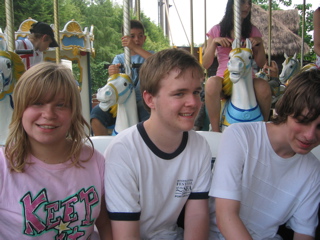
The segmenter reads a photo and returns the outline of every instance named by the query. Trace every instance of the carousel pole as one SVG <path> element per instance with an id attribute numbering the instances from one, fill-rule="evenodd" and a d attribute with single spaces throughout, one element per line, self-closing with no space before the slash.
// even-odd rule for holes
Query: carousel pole
<path id="1" fill-rule="evenodd" d="M 58 4 L 58 0 L 54 0 L 54 25 L 55 37 L 56 41 L 59 45 L 59 47 L 55 48 L 56 54 L 56 63 L 60 63 L 60 43 L 59 38 L 60 40 L 59 33 L 59 23 Z"/>
<path id="2" fill-rule="evenodd" d="M 130 35 L 130 9 L 129 0 L 124 0 L 123 3 L 123 10 L 124 32 L 124 36 L 126 36 Z M 130 50 L 128 47 L 124 47 L 125 65 L 125 72 L 131 79 L 131 67 L 130 69 L 131 61 Z"/>
<path id="3" fill-rule="evenodd" d="M 238 43 L 236 47 L 239 48 L 240 48 L 241 32 L 241 13 L 240 8 L 241 10 L 240 0 L 235 0 L 234 3 L 234 31 L 235 39 L 239 39 Z"/>
<path id="4" fill-rule="evenodd" d="M 15 49 L 15 42 L 14 23 L 14 16 L 13 5 L 13 1 L 11 0 L 5 0 L 6 19 L 6 28 L 8 44 L 8 50 L 10 51 L 14 51 Z"/>
<path id="5" fill-rule="evenodd" d="M 301 37 L 302 41 L 301 46 L 301 58 L 300 65 L 301 63 L 301 68 L 303 67 L 304 53 L 304 41 L 305 33 L 304 35 L 305 31 L 305 6 L 306 2 L 307 1 L 303 0 L 303 4 L 302 17 L 302 28 L 301 33 L 302 31 Z"/>
<path id="6" fill-rule="evenodd" d="M 139 20 L 141 20 L 140 13 L 141 12 L 140 9 L 140 0 L 135 0 L 135 4 L 136 14 L 137 20 L 141 21 Z"/>
<path id="7" fill-rule="evenodd" d="M 190 0 L 190 19 L 191 33 L 190 31 L 191 35 L 191 39 L 190 52 L 193 56 L 194 52 L 194 40 L 193 25 L 193 0 Z"/>
<path id="8" fill-rule="evenodd" d="M 207 39 L 206 35 L 207 23 L 206 5 L 206 0 L 204 0 L 204 34 L 205 32 L 204 37 L 204 47 L 208 46 L 207 45 Z M 202 66 L 203 60 L 203 47 L 200 47 L 199 50 L 199 61 Z M 207 77 L 207 69 L 204 70 L 206 75 Z"/>
<path id="9" fill-rule="evenodd" d="M 269 21 L 268 26 L 268 65 L 271 66 L 271 46 L 272 30 L 272 0 L 269 0 L 269 16 L 268 23 Z"/>
<path id="10" fill-rule="evenodd" d="M 169 12 L 169 7 L 168 0 L 167 0 L 165 4 L 165 8 L 166 24 L 165 23 L 166 29 L 166 36 L 172 41 L 173 38 L 172 37 L 171 29 L 170 25 Z"/>

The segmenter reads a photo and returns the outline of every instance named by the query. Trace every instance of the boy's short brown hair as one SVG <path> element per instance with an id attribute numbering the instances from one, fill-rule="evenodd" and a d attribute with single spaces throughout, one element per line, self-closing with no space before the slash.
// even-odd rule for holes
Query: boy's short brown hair
<path id="1" fill-rule="evenodd" d="M 157 94 L 160 88 L 160 83 L 163 78 L 173 69 L 177 69 L 182 70 L 177 77 L 181 76 L 187 69 L 193 69 L 194 78 L 195 77 L 200 79 L 204 78 L 204 74 L 203 69 L 196 58 L 187 51 L 182 49 L 173 48 L 169 49 L 163 50 L 154 54 L 148 58 L 146 60 L 141 66 L 139 75 L 140 77 L 140 90 L 142 94 L 145 91 L 149 93 L 154 96 Z M 150 108 L 144 104 L 148 112 L 150 112 Z"/>

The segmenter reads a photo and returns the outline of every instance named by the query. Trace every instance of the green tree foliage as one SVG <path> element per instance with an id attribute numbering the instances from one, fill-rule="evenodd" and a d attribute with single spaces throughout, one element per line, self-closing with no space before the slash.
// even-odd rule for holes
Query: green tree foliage
<path id="1" fill-rule="evenodd" d="M 59 29 L 63 29 L 64 25 L 69 21 L 73 19 L 78 22 L 84 28 L 94 26 L 94 38 L 95 57 L 91 59 L 90 67 L 92 86 L 92 91 L 96 92 L 97 89 L 105 84 L 107 77 L 107 71 L 104 67 L 105 63 L 110 63 L 116 54 L 122 53 L 124 51 L 121 45 L 121 32 L 123 21 L 123 8 L 117 4 L 113 4 L 111 0 L 59 0 Z M 17 31 L 21 22 L 30 17 L 36 20 L 45 22 L 49 24 L 54 23 L 54 6 L 53 0 L 13 0 L 14 16 L 14 26 Z M 145 26 L 146 30 L 147 40 L 144 47 L 149 50 L 158 51 L 170 47 L 169 41 L 164 35 L 162 29 L 152 22 L 141 12 L 141 20 Z M 4 30 L 6 25 L 5 4 L 5 0 L 0 0 L 0 27 Z"/>
<path id="2" fill-rule="evenodd" d="M 285 5 L 283 6 L 287 6 L 287 7 L 292 5 L 292 0 L 272 0 L 272 9 L 275 10 L 279 10 L 281 9 L 279 5 L 280 4 Z M 268 10 L 269 4 L 269 0 L 252 0 L 252 3 L 257 4 L 261 7 L 266 10 Z"/>
<path id="3" fill-rule="evenodd" d="M 306 4 L 305 7 L 305 19 L 304 38 L 304 42 L 308 44 L 311 48 L 311 52 L 305 55 L 304 56 L 304 61 L 308 61 L 311 62 L 315 61 L 316 57 L 316 55 L 313 50 L 314 43 L 312 39 L 313 39 L 311 33 L 310 33 L 313 29 L 313 10 L 311 10 L 312 4 Z M 292 5 L 292 0 L 273 0 L 272 3 L 272 10 L 281 10 L 281 5 L 286 6 L 288 6 L 287 7 Z M 263 9 L 268 10 L 269 6 L 269 0 L 253 0 L 252 2 L 262 7 Z M 303 14 L 303 4 L 297 4 L 293 6 L 292 7 L 292 8 L 296 8 L 299 10 L 300 22 L 302 22 Z M 300 24 L 299 31 L 299 36 L 302 36 L 302 24 Z M 299 52 L 298 57 L 301 58 L 301 54 Z"/>
<path id="4" fill-rule="evenodd" d="M 305 55 L 304 56 L 304 61 L 310 62 L 314 62 L 316 59 L 316 55 L 314 51 L 314 47 L 313 36 L 309 33 L 314 30 L 313 21 L 313 15 L 314 11 L 312 9 L 311 11 L 312 4 L 306 4 L 305 7 L 305 18 L 304 37 L 304 42 L 305 42 L 310 46 L 311 50 L 311 52 Z M 300 20 L 302 23 L 303 13 L 303 5 L 301 4 L 294 6 L 299 10 Z M 302 30 L 303 32 L 302 25 L 303 24 L 300 24 L 299 31 L 299 35 L 302 36 Z"/>

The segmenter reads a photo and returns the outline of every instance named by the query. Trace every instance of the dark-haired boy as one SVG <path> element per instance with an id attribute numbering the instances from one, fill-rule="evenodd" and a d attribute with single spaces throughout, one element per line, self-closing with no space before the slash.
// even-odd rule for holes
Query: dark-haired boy
<path id="1" fill-rule="evenodd" d="M 26 69 L 28 69 L 33 66 L 43 61 L 43 51 L 47 50 L 50 47 L 59 47 L 58 43 L 56 42 L 52 28 L 47 24 L 43 22 L 37 22 L 32 24 L 30 29 L 30 33 L 27 39 L 21 40 L 15 40 L 15 46 L 16 50 L 33 50 L 33 54 L 24 54 L 20 55 L 25 65 Z"/>
<path id="2" fill-rule="evenodd" d="M 317 215 L 320 201 L 320 162 L 310 151 L 320 144 L 320 70 L 313 70 L 302 72 L 294 76 L 288 85 L 283 95 L 276 104 L 275 109 L 277 114 L 272 117 L 271 122 L 240 123 L 233 124 L 224 131 L 221 140 L 218 155 L 214 167 L 212 183 L 209 195 L 213 197 L 215 202 L 211 218 L 211 239 L 282 239 L 277 233 L 279 226 L 285 223 L 287 227 L 294 230 L 294 240 L 309 240 L 314 239 L 315 231 L 318 221 Z"/>
<path id="3" fill-rule="evenodd" d="M 122 47 L 128 47 L 130 50 L 131 59 L 131 63 L 142 64 L 145 60 L 147 58 L 153 54 L 153 52 L 143 49 L 143 45 L 146 39 L 144 28 L 143 24 L 137 20 L 130 20 L 130 35 L 121 37 Z M 90 121 L 93 133 L 97 136 L 100 135 L 110 135 L 114 127 L 115 119 L 109 111 L 109 110 L 105 112 L 100 109 L 98 105 L 92 109 L 90 116 Z M 140 91 L 139 73 L 139 69 L 135 68 L 131 68 L 131 78 L 135 86 L 135 90 L 138 110 L 139 121 L 143 121 L 148 119 L 149 115 L 147 111 L 143 108 L 143 102 Z M 120 67 L 121 65 L 125 66 L 125 57 L 123 52 L 122 54 L 116 55 L 108 69 L 109 76 L 119 73 L 124 73 L 125 69 Z"/>

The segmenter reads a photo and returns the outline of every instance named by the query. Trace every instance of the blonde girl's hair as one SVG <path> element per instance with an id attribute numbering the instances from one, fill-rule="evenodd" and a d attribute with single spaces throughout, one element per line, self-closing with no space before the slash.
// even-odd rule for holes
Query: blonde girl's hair
<path id="1" fill-rule="evenodd" d="M 9 126 L 9 135 L 6 142 L 5 149 L 5 155 L 9 162 L 10 171 L 23 172 L 31 149 L 28 137 L 22 125 L 22 117 L 24 112 L 27 107 L 45 98 L 46 100 L 51 101 L 58 95 L 64 95 L 65 103 L 71 107 L 71 125 L 66 137 L 70 140 L 71 146 L 66 159 L 71 159 L 73 166 L 81 167 L 80 161 L 87 161 L 93 156 L 93 149 L 90 155 L 88 159 L 80 159 L 81 149 L 87 140 L 93 148 L 93 144 L 85 130 L 91 128 L 82 115 L 82 108 L 80 94 L 76 82 L 70 69 L 60 64 L 46 62 L 42 62 L 32 67 L 23 74 L 16 85 L 13 94 L 14 109 L 11 122 Z"/>

